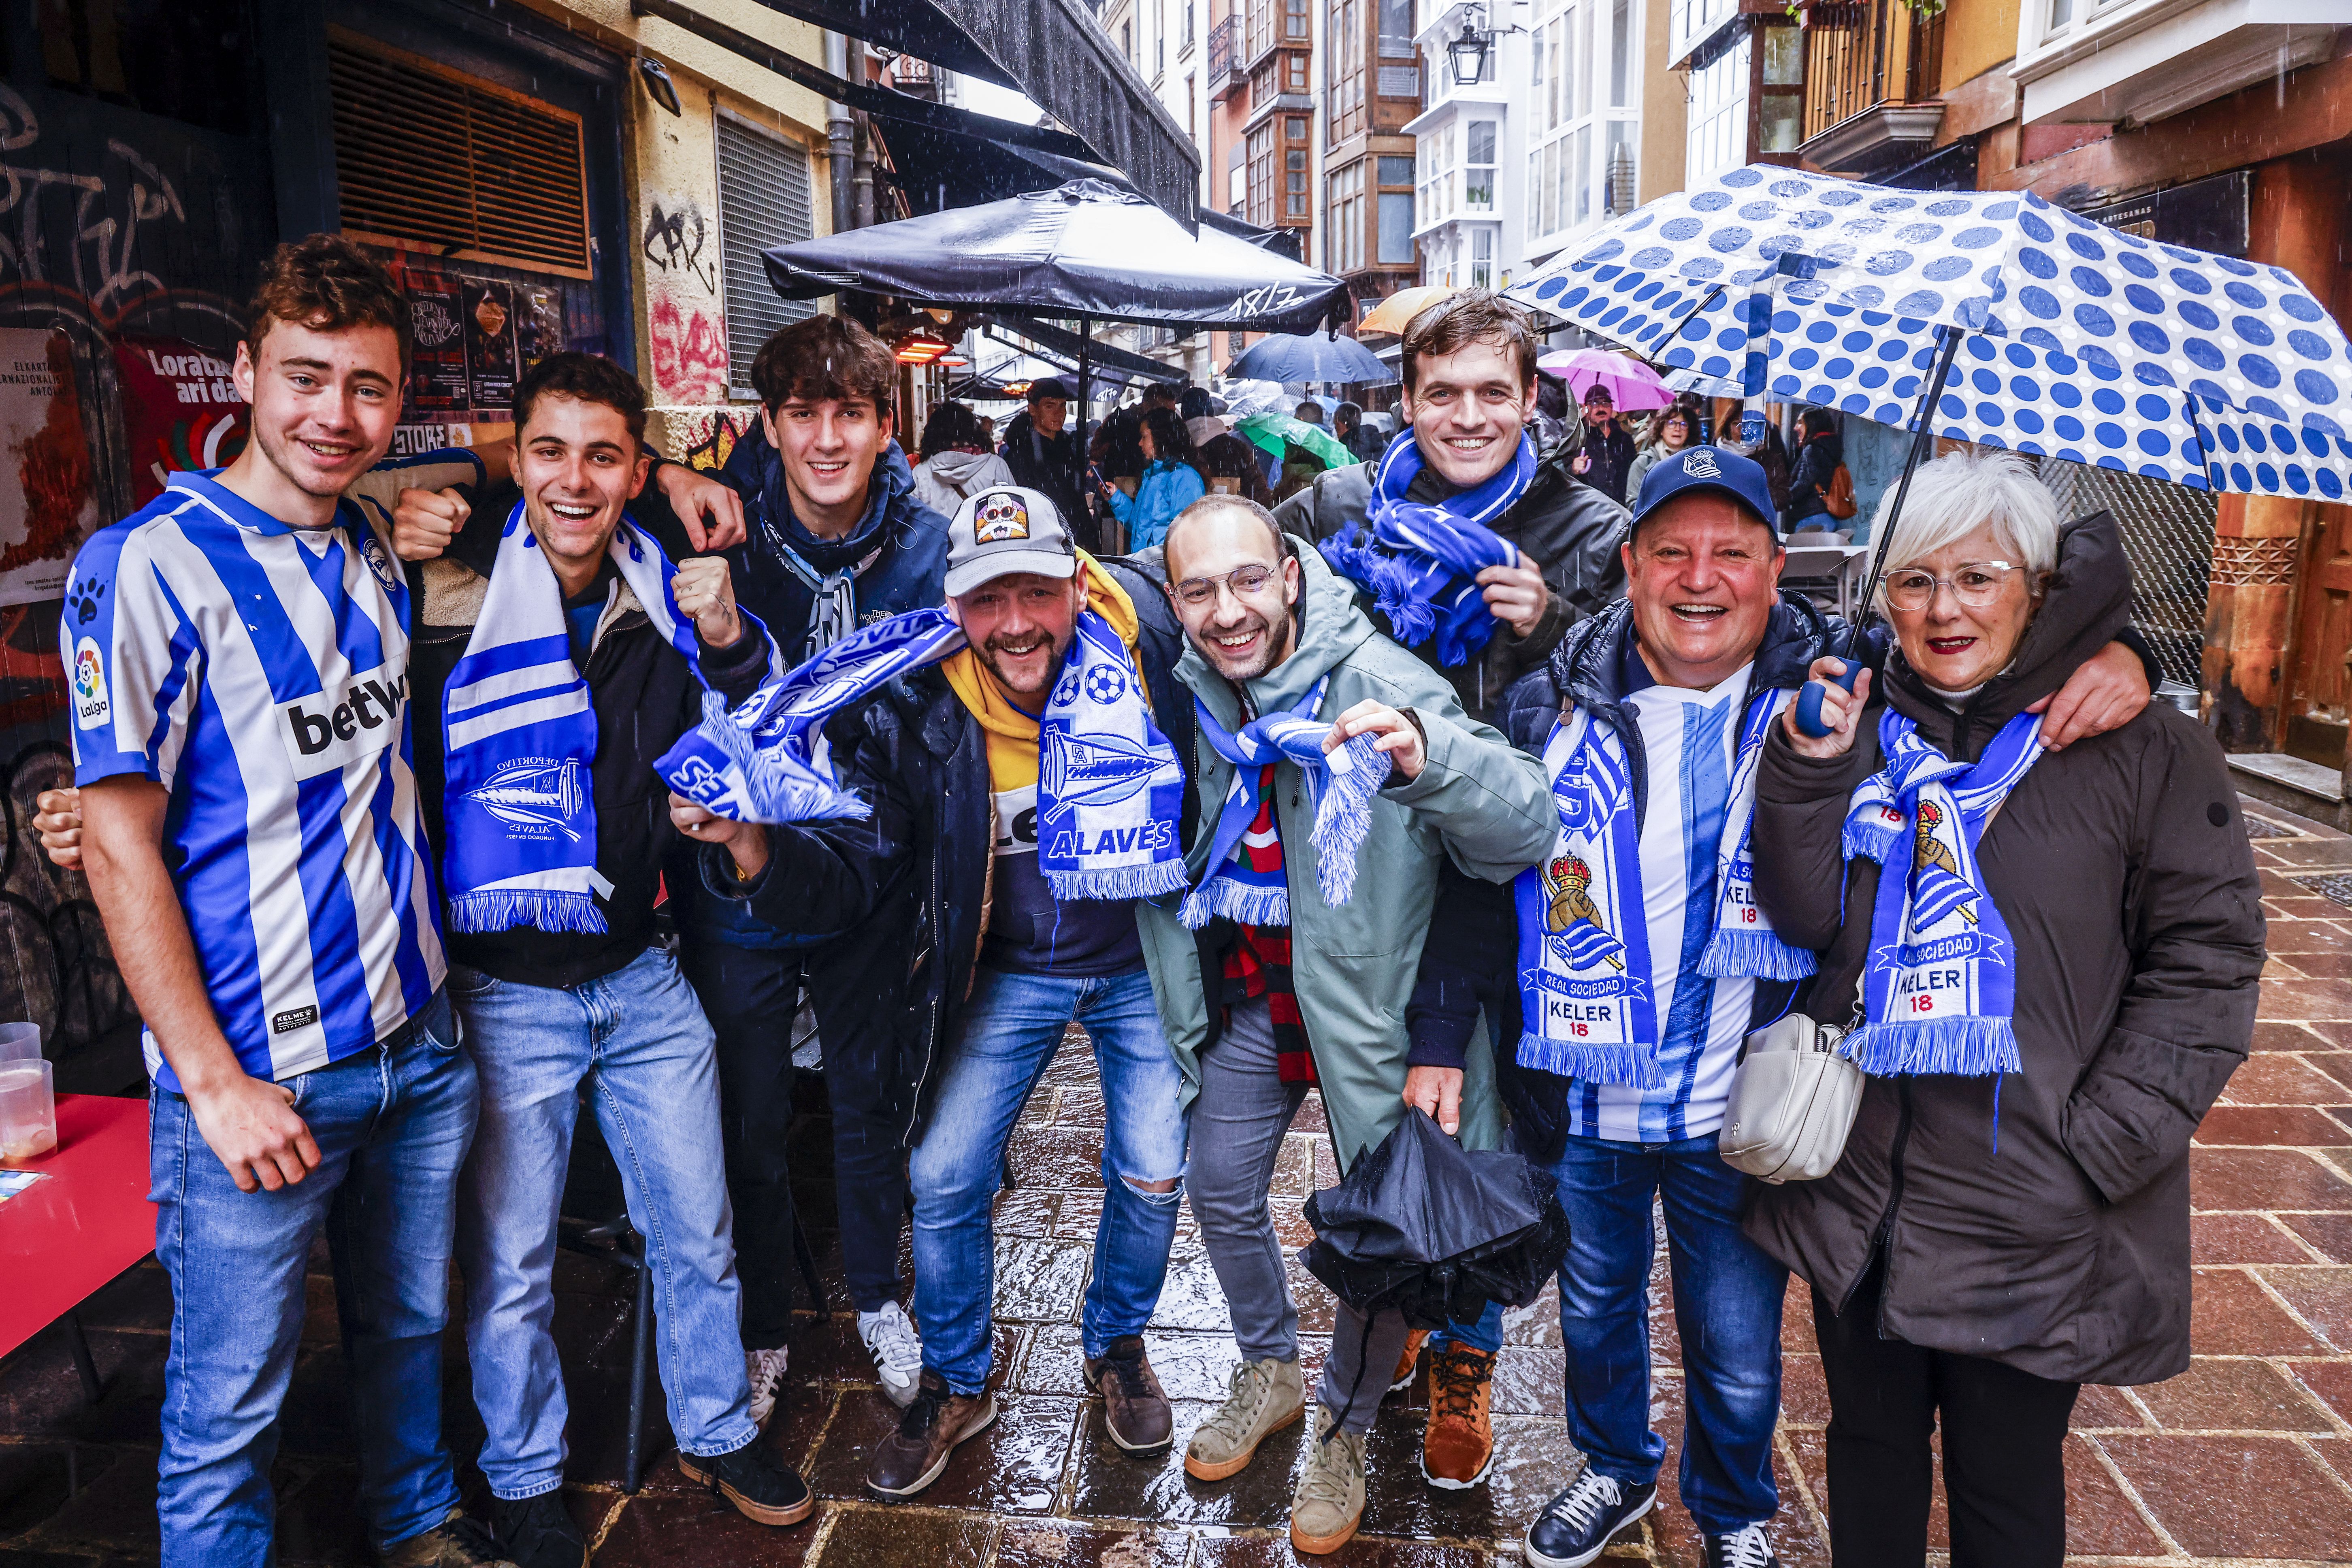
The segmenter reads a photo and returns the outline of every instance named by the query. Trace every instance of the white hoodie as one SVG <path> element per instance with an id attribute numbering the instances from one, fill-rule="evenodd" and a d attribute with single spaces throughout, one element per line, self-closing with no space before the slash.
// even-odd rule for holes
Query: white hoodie
<path id="1" fill-rule="evenodd" d="M 996 486 L 1014 486 L 1019 482 L 1002 458 L 992 453 L 975 453 L 949 448 L 913 468 L 915 495 L 923 505 L 951 518 L 963 500 Z"/>

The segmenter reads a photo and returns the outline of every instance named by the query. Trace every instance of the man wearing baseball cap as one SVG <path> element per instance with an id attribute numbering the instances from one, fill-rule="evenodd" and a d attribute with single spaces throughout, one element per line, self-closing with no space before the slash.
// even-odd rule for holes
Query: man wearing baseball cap
<path id="1" fill-rule="evenodd" d="M 1773 1568 L 1766 1526 L 1778 1510 L 1771 1447 L 1780 1395 L 1780 1324 L 1787 1272 L 1740 1233 L 1741 1175 L 1718 1156 L 1717 1131 L 1743 1038 L 1798 1004 L 1814 957 L 1779 940 L 1751 894 L 1748 837 L 1760 742 L 1820 655 L 1843 644 L 1843 628 L 1778 580 L 1785 558 L 1764 469 L 1753 460 L 1706 445 L 1660 461 L 1644 477 L 1622 547 L 1627 595 L 1571 632 L 1547 666 L 1512 688 L 1500 722 L 1516 744 L 1542 757 L 1561 821 L 1552 851 L 1517 880 L 1516 983 L 1470 979 L 1484 955 L 1425 953 L 1422 979 L 1450 960 L 1517 1040 L 1524 1103 L 1541 1100 L 1562 1125 L 1555 1177 L 1572 1239 L 1560 1276 L 1568 1434 L 1586 1463 L 1529 1527 L 1524 1552 L 1532 1568 L 1580 1568 L 1654 1505 L 1665 1441 L 1651 1426 L 1647 1283 L 1654 1256 L 1653 1204 L 1663 1199 L 1687 1403 L 1677 1487 L 1696 1522 L 1706 1568 Z M 2051 708 L 2058 742 L 2125 721 L 2146 704 L 2148 677 L 2132 649 L 2110 645 Z"/>
<path id="2" fill-rule="evenodd" d="M 1193 721 L 1190 696 L 1173 671 L 1183 637 L 1157 584 L 1124 565 L 1097 562 L 1075 544 L 1061 512 L 1042 491 L 1008 486 L 969 497 L 952 520 L 944 589 L 968 646 L 845 709 L 825 731 L 840 784 L 872 805 L 871 820 L 764 827 L 719 820 L 673 795 L 672 813 L 714 847 L 768 835 L 773 856 L 747 880 L 707 851 L 702 889 L 784 930 L 846 933 L 828 951 L 867 972 L 830 975 L 878 999 L 846 1026 L 873 1037 L 846 1047 L 901 1063 L 898 1124 L 911 1142 L 916 1306 L 923 1370 L 896 1433 L 877 1446 L 866 1485 L 883 1497 L 911 1498 L 935 1480 L 956 1446 L 992 1423 L 992 1205 L 1013 1124 L 1073 1022 L 1090 1036 L 1104 1091 L 1104 1205 L 1081 1323 L 1087 1381 L 1104 1395 L 1109 1436 L 1129 1452 L 1159 1453 L 1172 1440 L 1171 1415 L 1140 1338 L 1160 1295 L 1180 1211 L 1186 1141 L 1181 1078 L 1156 1011 L 1130 900 L 1183 885 L 1180 816 Z"/>

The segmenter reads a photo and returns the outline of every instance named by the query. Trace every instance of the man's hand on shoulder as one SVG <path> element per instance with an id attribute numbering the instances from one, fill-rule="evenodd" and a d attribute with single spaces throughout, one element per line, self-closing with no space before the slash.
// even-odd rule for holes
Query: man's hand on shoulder
<path id="1" fill-rule="evenodd" d="M 471 507 L 460 490 L 453 488 L 436 492 L 418 488 L 402 489 L 393 516 L 394 552 L 405 562 L 425 562 L 442 556 L 470 517 Z"/>
<path id="2" fill-rule="evenodd" d="M 653 479 L 682 525 L 693 548 L 698 552 L 720 552 L 743 543 L 748 534 L 742 497 L 717 478 L 683 463 L 665 462 L 656 467 Z"/>
<path id="3" fill-rule="evenodd" d="M 694 620 L 700 642 L 712 648 L 730 647 L 741 637 L 743 627 L 736 608 L 728 562 L 719 555 L 694 556 L 680 563 L 670 586 L 680 613 Z"/>
<path id="4" fill-rule="evenodd" d="M 2137 653 L 2121 642 L 2110 642 L 2076 669 L 2059 691 L 2027 709 L 2044 715 L 2040 742 L 2047 750 L 2058 751 L 2074 741 L 2115 730 L 2134 720 L 2147 705 L 2152 696 L 2145 664 Z"/>

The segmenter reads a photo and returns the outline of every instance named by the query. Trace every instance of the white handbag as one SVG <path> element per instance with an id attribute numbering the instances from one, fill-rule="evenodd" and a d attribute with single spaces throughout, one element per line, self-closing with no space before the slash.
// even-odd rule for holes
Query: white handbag
<path id="1" fill-rule="evenodd" d="M 1747 1037 L 1742 1059 L 1735 1071 L 1718 1144 L 1722 1158 L 1737 1169 L 1773 1184 L 1826 1175 L 1838 1161 L 1856 1115 L 1864 1083 L 1864 1072 L 1836 1048 L 1847 1031 L 1793 1012 Z"/>

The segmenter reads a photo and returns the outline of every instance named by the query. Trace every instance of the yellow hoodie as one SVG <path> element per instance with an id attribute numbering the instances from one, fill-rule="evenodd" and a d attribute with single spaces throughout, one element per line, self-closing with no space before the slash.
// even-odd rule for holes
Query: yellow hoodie
<path id="1" fill-rule="evenodd" d="M 1040 719 L 1023 710 L 1003 689 L 994 674 L 974 650 L 966 647 L 941 662 L 940 668 L 949 685 L 984 730 L 992 794 L 1035 786 L 1039 769 Z M 1119 637 L 1133 664 L 1139 623 L 1132 600 L 1123 588 L 1083 550 L 1076 556 L 1087 575 L 1087 607 L 1100 615 Z M 1136 672 L 1139 688 L 1144 682 L 1139 667 Z"/>

